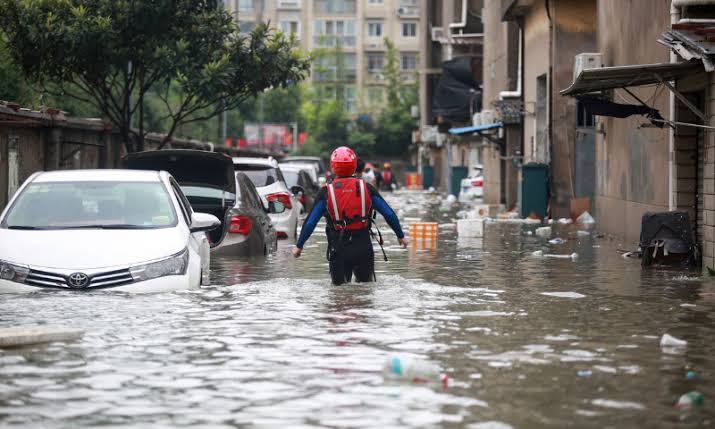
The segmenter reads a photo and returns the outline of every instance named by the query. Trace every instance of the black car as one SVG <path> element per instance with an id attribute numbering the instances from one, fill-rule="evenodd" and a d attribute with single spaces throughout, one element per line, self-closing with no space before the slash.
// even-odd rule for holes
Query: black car
<path id="1" fill-rule="evenodd" d="M 310 212 L 315 202 L 319 189 L 318 185 L 313 181 L 310 174 L 300 167 L 287 164 L 282 164 L 280 167 L 287 185 L 298 199 L 304 207 L 305 212 Z"/>
<path id="2" fill-rule="evenodd" d="M 251 181 L 244 175 L 235 173 L 232 159 L 225 155 L 212 152 L 193 150 L 162 150 L 133 153 L 126 156 L 123 161 L 123 166 L 130 169 L 167 171 L 176 179 L 191 206 L 194 211 L 213 214 L 222 221 L 222 227 L 208 233 L 213 253 L 228 255 L 263 255 L 274 251 L 277 247 L 276 230 L 272 226 L 268 213 L 282 213 L 286 208 L 279 202 L 271 202 L 268 207 L 264 207 L 263 203 Z"/>

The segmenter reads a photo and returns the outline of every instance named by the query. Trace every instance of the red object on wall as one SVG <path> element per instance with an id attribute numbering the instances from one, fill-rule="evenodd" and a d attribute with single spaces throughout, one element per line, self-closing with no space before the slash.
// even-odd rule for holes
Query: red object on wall
<path id="1" fill-rule="evenodd" d="M 240 138 L 238 139 L 237 140 L 237 147 L 240 148 L 244 148 L 246 147 L 248 143 L 246 139 L 242 139 Z"/>
<path id="2" fill-rule="evenodd" d="M 298 137 L 298 141 L 299 145 L 303 145 L 305 142 L 307 138 L 307 133 L 305 132 L 301 132 L 303 133 L 299 133 Z"/>
<path id="3" fill-rule="evenodd" d="M 233 139 L 231 137 L 227 137 L 225 140 L 225 146 L 228 147 L 232 147 L 233 145 Z"/>

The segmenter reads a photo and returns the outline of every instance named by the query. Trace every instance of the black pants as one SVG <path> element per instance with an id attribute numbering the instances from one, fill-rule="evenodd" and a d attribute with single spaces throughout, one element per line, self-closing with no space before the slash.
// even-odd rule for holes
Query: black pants
<path id="1" fill-rule="evenodd" d="M 354 274 L 357 282 L 372 282 L 374 279 L 374 255 L 371 238 L 367 229 L 355 232 L 344 232 L 341 239 L 340 233 L 332 230 L 328 230 L 329 247 L 330 247 L 328 258 L 329 262 L 330 273 L 333 284 L 338 285 L 351 281 Z"/>

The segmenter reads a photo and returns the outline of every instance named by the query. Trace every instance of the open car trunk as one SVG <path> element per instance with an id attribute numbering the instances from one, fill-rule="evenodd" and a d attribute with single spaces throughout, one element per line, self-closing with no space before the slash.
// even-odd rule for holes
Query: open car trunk
<path id="1" fill-rule="evenodd" d="M 227 234 L 230 224 L 228 217 L 229 210 L 236 204 L 236 182 L 233 163 L 231 158 L 219 153 L 195 150 L 161 150 L 134 153 L 127 155 L 123 160 L 123 167 L 128 169 L 166 171 L 173 176 L 186 196 L 195 212 L 209 213 L 217 217 L 222 223 L 222 227 L 208 233 L 212 246 L 218 245 Z"/>

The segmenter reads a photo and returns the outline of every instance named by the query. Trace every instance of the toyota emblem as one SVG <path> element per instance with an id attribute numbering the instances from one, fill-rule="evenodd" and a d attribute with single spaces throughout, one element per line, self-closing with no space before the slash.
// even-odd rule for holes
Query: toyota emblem
<path id="1" fill-rule="evenodd" d="M 72 273 L 68 278 L 68 282 L 70 287 L 79 289 L 87 287 L 89 283 L 89 276 L 83 273 Z"/>

